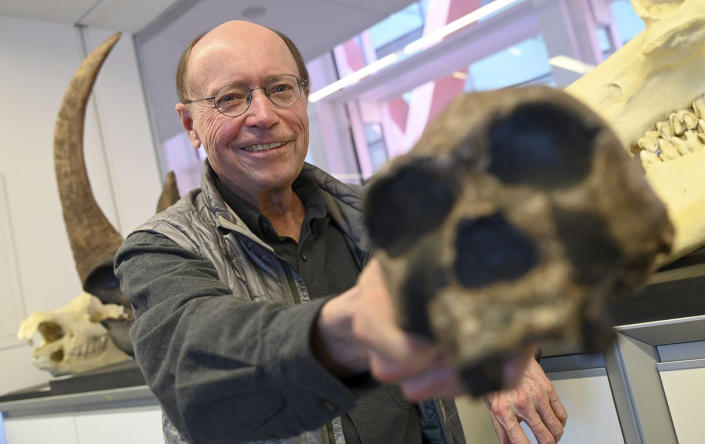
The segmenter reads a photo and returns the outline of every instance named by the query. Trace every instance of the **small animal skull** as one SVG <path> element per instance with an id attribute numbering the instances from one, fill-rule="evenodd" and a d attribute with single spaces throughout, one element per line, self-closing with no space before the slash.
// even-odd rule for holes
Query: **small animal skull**
<path id="1" fill-rule="evenodd" d="M 110 338 L 106 329 L 100 322 L 107 319 L 124 319 L 126 314 L 122 306 L 111 304 L 103 305 L 98 298 L 83 292 L 67 305 L 51 312 L 34 312 L 21 324 L 17 335 L 20 340 L 25 340 L 32 344 L 34 335 L 38 332 L 43 340 L 34 351 L 32 363 L 39 368 L 50 371 L 54 375 L 82 372 L 127 360 L 128 356 L 116 348 Z"/>
<path id="2" fill-rule="evenodd" d="M 371 184 L 365 199 L 366 222 L 396 302 L 400 323 L 407 329 L 437 339 L 446 349 L 464 376 L 469 391 L 475 395 L 503 387 L 501 365 L 524 345 L 552 339 L 572 345 L 584 344 L 589 351 L 603 349 L 614 337 L 603 309 L 605 297 L 631 293 L 643 285 L 658 253 L 668 252 L 673 232 L 664 207 L 649 187 L 638 164 L 628 155 L 613 132 L 595 113 L 565 93 L 544 86 L 464 95 L 456 99 L 431 123 L 413 149 L 387 166 Z"/>

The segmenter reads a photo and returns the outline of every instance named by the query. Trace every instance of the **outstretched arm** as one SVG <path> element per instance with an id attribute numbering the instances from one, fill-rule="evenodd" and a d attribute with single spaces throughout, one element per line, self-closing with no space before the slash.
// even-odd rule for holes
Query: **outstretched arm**
<path id="1" fill-rule="evenodd" d="M 128 237 L 116 258 L 117 270 L 124 293 L 129 296 L 135 310 L 136 320 L 130 332 L 138 362 L 150 388 L 155 392 L 169 418 L 191 443 L 217 443 L 290 437 L 317 427 L 351 408 L 355 399 L 353 394 L 317 360 L 311 350 L 311 331 L 324 299 L 296 306 L 288 306 L 272 302 L 249 302 L 248 294 L 238 294 L 221 282 L 213 264 L 208 260 L 182 248 L 166 237 L 153 233 L 137 232 Z"/>

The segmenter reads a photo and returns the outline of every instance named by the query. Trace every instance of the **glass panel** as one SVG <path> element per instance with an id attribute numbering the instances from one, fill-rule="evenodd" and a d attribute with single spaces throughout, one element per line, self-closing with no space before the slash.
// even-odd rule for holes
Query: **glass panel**
<path id="1" fill-rule="evenodd" d="M 381 166 L 388 160 L 387 149 L 383 134 L 381 123 L 365 123 L 364 126 L 365 137 L 372 163 L 373 171 L 378 171 Z"/>
<path id="2" fill-rule="evenodd" d="M 597 27 L 595 31 L 599 47 L 604 57 L 613 52 L 613 46 L 608 33 L 606 29 L 602 27 Z"/>
<path id="3" fill-rule="evenodd" d="M 370 41 L 376 53 L 377 58 L 381 58 L 387 54 L 395 52 L 412 41 L 417 39 L 422 35 L 425 18 L 423 6 L 418 2 L 410 5 L 398 12 L 391 15 L 386 19 L 368 29 Z"/>
<path id="4" fill-rule="evenodd" d="M 427 13 L 436 12 L 435 17 L 430 20 L 438 26 L 438 11 L 448 11 L 443 23 L 447 24 L 494 2 L 494 0 L 421 0 L 411 4 L 369 28 L 353 38 L 335 47 L 333 51 L 341 76 L 345 76 L 366 66 L 390 54 L 397 53 L 401 61 L 407 54 L 402 53 L 409 44 L 437 30 L 435 26 L 431 29 L 426 29 Z M 505 3 L 491 12 L 487 12 L 475 21 L 482 22 L 504 11 L 508 6 L 520 3 L 525 0 L 516 0 L 516 2 Z M 472 25 L 466 23 L 454 31 Z"/>
<path id="5" fill-rule="evenodd" d="M 549 62 L 549 56 L 542 36 L 538 35 L 477 61 L 470 66 L 469 71 L 474 88 L 467 88 L 479 91 L 533 83 L 553 84 L 553 79 Z"/>
<path id="6" fill-rule="evenodd" d="M 636 13 L 629 0 L 614 0 L 611 5 L 612 13 L 623 44 L 630 40 L 639 33 L 645 29 L 645 25 L 641 18 Z"/>

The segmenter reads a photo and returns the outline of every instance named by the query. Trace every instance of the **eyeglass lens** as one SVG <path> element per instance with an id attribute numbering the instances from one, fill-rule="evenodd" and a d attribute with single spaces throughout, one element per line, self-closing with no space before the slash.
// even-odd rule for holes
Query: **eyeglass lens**
<path id="1" fill-rule="evenodd" d="M 216 93 L 214 99 L 215 105 L 222 114 L 235 117 L 245 112 L 249 105 L 252 99 L 251 92 L 258 88 L 250 89 L 247 85 L 235 84 L 226 87 Z M 286 107 L 291 105 L 296 102 L 300 95 L 301 91 L 299 84 L 298 78 L 292 75 L 276 75 L 268 78 L 263 89 L 265 94 L 271 102 L 278 106 Z"/>

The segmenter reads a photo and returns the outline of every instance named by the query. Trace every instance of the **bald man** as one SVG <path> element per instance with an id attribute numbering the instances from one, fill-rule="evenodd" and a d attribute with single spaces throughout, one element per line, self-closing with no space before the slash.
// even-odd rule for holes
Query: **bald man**
<path id="1" fill-rule="evenodd" d="M 369 259 L 370 242 L 363 226 L 359 191 L 304 162 L 308 146 L 307 98 L 311 87 L 306 67 L 295 45 L 283 34 L 245 21 L 228 21 L 194 40 L 183 53 L 177 74 L 179 101 L 175 109 L 194 148 L 203 147 L 207 155 L 201 186 L 130 234 L 114 261 L 123 292 L 131 298 L 136 318 L 131 334 L 137 361 L 165 412 L 165 435 L 170 443 L 227 443 L 253 441 L 345 443 L 382 443 L 465 442 L 452 398 L 465 390 L 437 346 L 401 331 L 396 324 L 380 265 Z M 540 443 L 556 442 L 561 436 L 567 415 L 536 360 L 506 366 L 519 382 L 518 389 L 488 397 L 497 433 L 503 442 L 528 442 L 518 423 L 529 422 Z"/>

